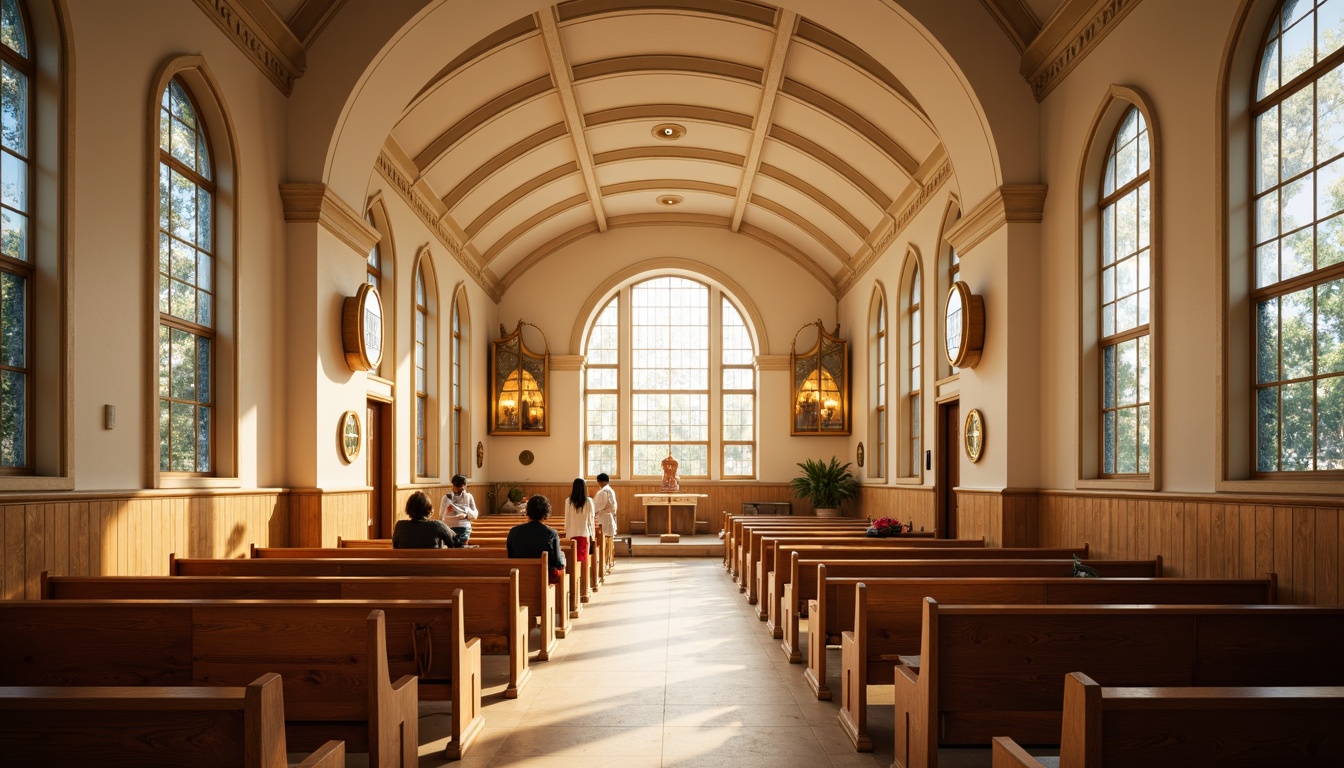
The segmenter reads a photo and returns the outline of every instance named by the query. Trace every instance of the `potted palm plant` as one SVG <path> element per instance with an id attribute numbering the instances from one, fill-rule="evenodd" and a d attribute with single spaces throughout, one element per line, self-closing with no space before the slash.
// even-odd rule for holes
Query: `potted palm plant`
<path id="1" fill-rule="evenodd" d="M 810 459 L 797 464 L 803 473 L 790 482 L 796 498 L 811 500 L 818 517 L 839 517 L 841 504 L 845 501 L 857 498 L 859 494 L 859 484 L 850 472 L 850 463 L 841 464 L 834 455 L 828 463 Z"/>

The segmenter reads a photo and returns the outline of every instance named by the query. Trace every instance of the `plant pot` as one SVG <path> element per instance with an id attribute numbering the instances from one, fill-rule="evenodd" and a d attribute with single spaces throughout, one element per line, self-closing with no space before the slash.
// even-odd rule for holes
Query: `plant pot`
<path id="1" fill-rule="evenodd" d="M 837 508 L 817 508 L 815 511 L 815 515 L 820 518 L 835 518 L 840 516 L 840 510 Z"/>

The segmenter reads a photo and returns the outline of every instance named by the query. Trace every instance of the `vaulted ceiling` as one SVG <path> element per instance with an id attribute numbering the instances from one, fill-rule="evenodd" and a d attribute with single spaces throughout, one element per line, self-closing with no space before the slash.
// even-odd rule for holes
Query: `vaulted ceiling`
<path id="1" fill-rule="evenodd" d="M 834 293 L 888 230 L 897 205 L 947 158 L 931 120 L 903 83 L 862 49 L 807 18 L 756 0 L 568 0 L 499 29 L 444 66 L 405 108 L 383 147 L 447 225 L 464 236 L 467 247 L 502 289 L 552 251 L 587 235 L 615 228 L 662 224 L 724 228 L 762 241 L 805 269 Z M 1007 33 L 1031 40 L 1043 13 L 1060 0 L 982 0 Z M 322 17 L 340 12 L 341 0 L 271 1 L 305 44 L 321 31 Z"/>

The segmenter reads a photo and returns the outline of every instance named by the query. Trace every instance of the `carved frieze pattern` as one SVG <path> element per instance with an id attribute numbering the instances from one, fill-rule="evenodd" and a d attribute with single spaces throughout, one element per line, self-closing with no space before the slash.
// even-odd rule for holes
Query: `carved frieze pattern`
<path id="1" fill-rule="evenodd" d="M 448 227 L 442 222 L 436 209 L 425 200 L 409 177 L 404 174 L 395 161 L 386 151 L 380 151 L 375 167 L 383 177 L 397 192 L 460 265 L 494 301 L 499 302 L 502 292 L 499 285 L 473 257 L 469 250 L 456 238 Z"/>
<path id="2" fill-rule="evenodd" d="M 268 36 L 253 27 L 244 13 L 240 13 L 232 0 L 196 0 L 197 4 L 286 96 L 291 94 L 295 79 L 302 75 L 304 67 L 303 62 L 293 62 L 279 52 L 278 47 Z"/>
<path id="3" fill-rule="evenodd" d="M 841 280 L 838 294 L 842 297 L 891 245 L 897 237 L 911 222 L 951 176 L 952 170 L 950 160 L 945 158 L 920 185 L 917 193 L 893 216 L 887 218 L 888 228 L 858 262 L 853 264 L 851 273 Z"/>
<path id="4" fill-rule="evenodd" d="M 1057 85 L 1059 81 L 1102 41 L 1123 17 L 1139 4 L 1140 0 L 1108 0 L 1093 15 L 1086 25 L 1061 48 L 1057 48 L 1044 64 L 1031 73 L 1029 80 L 1035 98 L 1039 103 Z"/>

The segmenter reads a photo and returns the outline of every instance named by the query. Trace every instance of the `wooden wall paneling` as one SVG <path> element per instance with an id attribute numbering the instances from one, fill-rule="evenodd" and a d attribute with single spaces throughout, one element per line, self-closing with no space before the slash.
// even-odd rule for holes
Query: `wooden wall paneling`
<path id="1" fill-rule="evenodd" d="M 22 505 L 7 505 L 0 510 L 0 522 L 4 528 L 3 551 L 0 555 L 3 559 L 3 586 L 5 599 L 16 599 L 23 596 L 25 574 L 24 567 L 27 545 L 25 537 L 25 513 Z"/>
<path id="2" fill-rule="evenodd" d="M 1339 515 L 1337 511 L 1319 507 L 1315 512 L 1315 531 L 1312 539 L 1315 545 L 1312 571 L 1315 577 L 1315 583 L 1312 590 L 1315 597 L 1314 603 L 1321 605 L 1332 605 L 1340 602 L 1338 574 L 1339 562 L 1339 551 L 1337 545 L 1339 534 Z"/>
<path id="3" fill-rule="evenodd" d="M 1308 598 L 1314 585 L 1315 550 L 1314 546 L 1315 520 L 1314 509 L 1294 507 L 1292 517 L 1292 534 L 1293 572 L 1294 588 L 1303 602 L 1313 602 Z"/>
<path id="4" fill-rule="evenodd" d="M 25 558 L 24 596 L 31 594 L 34 586 L 38 584 L 42 563 L 48 545 L 42 504 L 27 504 L 25 508 L 25 536 L 28 543 L 28 551 Z"/>
<path id="5" fill-rule="evenodd" d="M 1255 505 L 1255 535 L 1254 539 L 1255 565 L 1253 576 L 1258 577 L 1271 572 L 1277 572 L 1274 557 L 1274 508 L 1267 505 Z"/>
<path id="6" fill-rule="evenodd" d="M 1291 546 L 1292 540 L 1291 532 L 1292 508 L 1285 506 L 1275 506 L 1274 511 L 1274 531 L 1273 545 L 1275 569 L 1278 575 L 1281 602 L 1290 602 L 1295 603 L 1293 562 Z"/>

